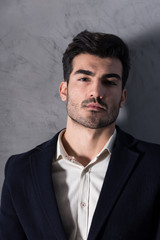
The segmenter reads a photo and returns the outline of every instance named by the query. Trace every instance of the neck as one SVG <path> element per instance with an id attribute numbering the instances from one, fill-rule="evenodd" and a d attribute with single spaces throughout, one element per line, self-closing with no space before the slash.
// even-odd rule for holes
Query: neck
<path id="1" fill-rule="evenodd" d="M 68 154 L 75 157 L 77 161 L 79 161 L 82 165 L 86 166 L 102 149 L 113 133 L 115 128 L 115 123 L 107 127 L 96 129 L 90 129 L 78 124 L 69 118 L 68 118 L 66 130 L 62 140 L 65 148 Z"/>

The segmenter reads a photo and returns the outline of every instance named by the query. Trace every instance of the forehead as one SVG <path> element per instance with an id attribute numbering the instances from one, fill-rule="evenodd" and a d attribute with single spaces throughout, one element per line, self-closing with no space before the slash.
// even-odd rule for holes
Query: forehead
<path id="1" fill-rule="evenodd" d="M 93 55 L 86 53 L 82 54 L 77 55 L 75 58 L 74 58 L 72 63 L 73 69 L 72 71 L 73 73 L 79 69 L 91 70 L 96 72 L 97 71 L 102 71 L 107 73 L 110 72 L 118 73 L 121 77 L 122 73 L 122 64 L 120 60 L 116 58 L 111 58 L 109 57 L 103 58 Z"/>

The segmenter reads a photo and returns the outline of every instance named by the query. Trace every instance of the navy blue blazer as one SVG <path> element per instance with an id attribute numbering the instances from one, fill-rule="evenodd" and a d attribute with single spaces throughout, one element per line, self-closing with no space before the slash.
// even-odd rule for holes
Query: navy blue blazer
<path id="1" fill-rule="evenodd" d="M 88 240 L 160 240 L 160 145 L 152 144 L 137 140 L 131 136 L 118 129 L 118 134 L 109 165 L 104 181 L 89 233 Z M 52 172 L 51 163 L 56 150 L 57 134 L 54 138 L 47 142 L 40 145 L 29 152 L 13 156 L 8 160 L 5 170 L 5 178 L 1 198 L 0 221 L 0 240 L 66 240 L 67 238 L 64 231 L 58 210 L 52 182 Z"/>

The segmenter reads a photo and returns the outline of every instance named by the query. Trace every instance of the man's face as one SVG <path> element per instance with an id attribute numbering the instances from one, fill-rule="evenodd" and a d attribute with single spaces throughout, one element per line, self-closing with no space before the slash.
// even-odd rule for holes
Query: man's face
<path id="1" fill-rule="evenodd" d="M 126 89 L 122 90 L 122 65 L 119 59 L 113 58 L 101 58 L 87 53 L 77 55 L 73 60 L 73 69 L 70 75 L 68 87 L 66 82 L 62 82 L 60 88 L 60 93 L 62 101 L 67 101 L 67 108 L 68 116 L 70 120 L 87 128 L 98 129 L 98 128 L 107 127 L 115 123 L 119 112 L 119 108 L 123 106 L 126 98 Z"/>

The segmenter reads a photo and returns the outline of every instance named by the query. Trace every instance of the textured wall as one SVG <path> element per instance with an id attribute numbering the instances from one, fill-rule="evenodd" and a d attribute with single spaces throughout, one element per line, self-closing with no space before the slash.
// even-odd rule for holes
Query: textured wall
<path id="1" fill-rule="evenodd" d="M 160 143 L 159 125 L 160 119 L 160 108 L 159 104 L 160 100 L 160 79 L 159 75 L 160 61 L 160 1 L 156 0 L 65 0 L 0 0 L 0 190 L 2 185 L 4 166 L 6 161 L 10 155 L 28 150 L 34 146 L 50 138 L 58 130 L 65 126 L 66 118 L 65 106 L 60 100 L 58 93 L 58 88 L 60 83 L 63 78 L 61 60 L 63 51 L 74 35 L 85 29 L 93 31 L 102 31 L 116 34 L 123 38 L 128 44 L 131 50 L 132 62 L 132 69 L 128 86 L 128 100 L 125 108 L 120 116 L 120 124 L 123 128 L 137 137 L 145 140 Z"/>

